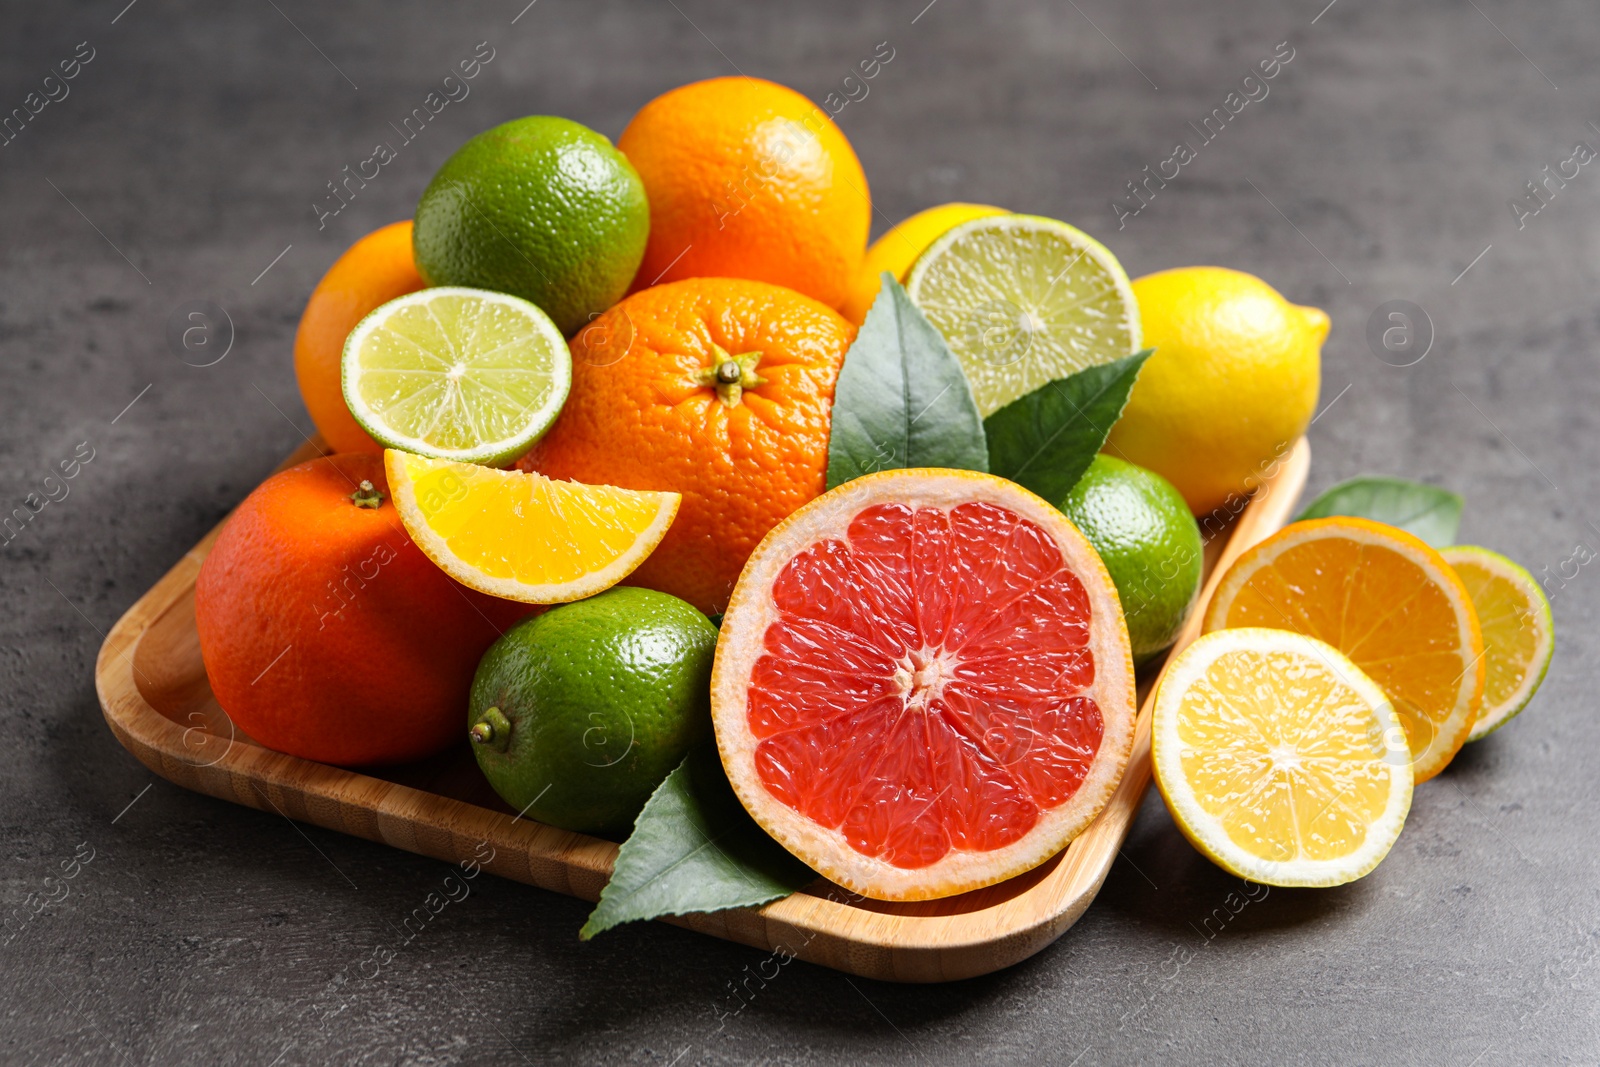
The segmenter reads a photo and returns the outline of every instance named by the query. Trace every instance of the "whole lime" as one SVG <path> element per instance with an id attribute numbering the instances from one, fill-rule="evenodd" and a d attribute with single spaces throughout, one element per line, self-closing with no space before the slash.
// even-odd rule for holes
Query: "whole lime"
<path id="1" fill-rule="evenodd" d="M 474 678 L 469 705 L 469 732 L 478 763 L 493 788 L 511 807 L 539 821 L 568 830 L 612 836 L 625 835 L 652 792 L 695 745 L 710 738 L 710 678 L 718 631 L 705 616 L 677 597 L 641 588 L 615 587 L 593 597 L 551 609 L 511 627 L 484 655 Z"/>
<path id="2" fill-rule="evenodd" d="M 1203 575 L 1203 548 L 1199 528 L 1184 499 L 1173 484 L 1152 471 L 1105 454 L 1098 454 L 1060 507 L 1098 551 L 1118 591 L 1127 623 L 1135 663 L 1143 663 L 1171 645 L 1196 602 Z"/>
<path id="3" fill-rule="evenodd" d="M 417 268 L 429 285 L 467 286 L 511 293 L 535 303 L 569 336 L 624 295 L 643 258 L 649 231 L 649 209 L 644 187 L 632 164 L 603 136 L 569 119 L 533 115 L 497 126 L 470 139 L 443 164 L 424 192 L 416 211 L 413 242 Z"/>

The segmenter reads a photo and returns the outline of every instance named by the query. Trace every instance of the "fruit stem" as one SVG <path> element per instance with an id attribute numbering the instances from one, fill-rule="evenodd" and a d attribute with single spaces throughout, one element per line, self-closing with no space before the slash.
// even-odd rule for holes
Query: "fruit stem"
<path id="1" fill-rule="evenodd" d="M 384 494 L 376 489 L 372 481 L 363 479 L 359 484 L 357 490 L 350 495 L 350 499 L 355 506 L 363 508 L 375 509 L 381 506 Z"/>
<path id="2" fill-rule="evenodd" d="M 511 725 L 509 721 L 497 706 L 491 706 L 482 712 L 478 721 L 469 728 L 469 738 L 476 745 L 487 745 L 501 752 L 505 751 L 510 739 Z"/>
<path id="3" fill-rule="evenodd" d="M 696 375 L 696 384 L 714 387 L 721 403 L 728 408 L 736 407 L 740 403 L 743 391 L 766 384 L 767 380 L 756 373 L 756 368 L 762 356 L 760 351 L 752 351 L 732 356 L 719 345 L 712 341 L 711 346 L 714 357 L 712 365 L 702 369 Z"/>

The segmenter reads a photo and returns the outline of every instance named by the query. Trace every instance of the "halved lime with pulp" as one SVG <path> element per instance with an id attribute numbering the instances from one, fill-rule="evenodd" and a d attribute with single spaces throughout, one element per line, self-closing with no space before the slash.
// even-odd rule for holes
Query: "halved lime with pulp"
<path id="1" fill-rule="evenodd" d="M 1484 738 L 1520 712 L 1531 699 L 1546 674 L 1554 650 L 1554 628 L 1550 605 L 1537 581 L 1525 569 L 1500 554 L 1475 546 L 1454 546 L 1439 550 L 1466 588 L 1478 616 L 1483 638 L 1486 679 L 1482 708 L 1468 735 L 1469 742 Z"/>
<path id="2" fill-rule="evenodd" d="M 466 288 L 442 287 L 419 290 L 380 306 L 359 323 L 347 338 L 342 360 L 343 394 L 354 418 L 372 437 L 386 446 L 433 458 L 501 466 L 521 456 L 554 422 L 568 394 L 571 376 L 570 356 L 564 338 L 548 316 L 531 302 L 502 293 Z"/>
<path id="3" fill-rule="evenodd" d="M 939 330 L 961 362 L 982 415 L 986 415 L 1055 379 L 1126 356 L 1139 348 L 1141 336 L 1137 305 L 1126 273 L 1108 249 L 1076 228 L 1055 220 L 1029 215 L 1001 215 L 972 220 L 948 231 L 922 254 L 907 277 L 907 294 Z"/>

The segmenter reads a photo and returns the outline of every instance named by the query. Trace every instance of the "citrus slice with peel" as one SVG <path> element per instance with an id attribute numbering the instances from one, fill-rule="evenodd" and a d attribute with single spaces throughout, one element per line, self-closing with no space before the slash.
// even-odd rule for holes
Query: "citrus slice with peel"
<path id="1" fill-rule="evenodd" d="M 1334 886 L 1363 877 L 1385 857 L 1400 831 L 1412 800 L 1413 778 L 1405 735 L 1384 691 L 1344 655 L 1323 641 L 1290 631 L 1250 627 L 1213 632 L 1193 642 L 1167 666 L 1158 685 L 1152 719 L 1152 759 L 1156 780 L 1177 825 L 1196 848 L 1218 865 L 1244 879 L 1276 886 Z"/>
<path id="2" fill-rule="evenodd" d="M 677 513 L 681 496 L 671 492 L 647 492 L 553 480 L 539 475 L 429 458 L 389 449 L 385 453 L 385 467 L 394 502 L 409 536 L 436 565 L 461 583 L 487 594 L 527 603 L 548 604 L 568 602 L 596 594 L 624 580 L 660 542 Z"/>
<path id="3" fill-rule="evenodd" d="M 435 458 L 492 465 L 507 465 L 527 450 L 553 424 L 569 392 L 572 365 L 566 342 L 549 317 L 532 303 L 507 294 L 467 288 L 435 287 L 409 293 L 380 306 L 360 322 L 346 339 L 341 368 L 344 398 L 355 420 L 375 439 L 385 446 Z"/>
<path id="4" fill-rule="evenodd" d="M 1340 650 L 1387 693 L 1408 737 L 1416 783 L 1428 780 L 1445 767 L 1465 741 L 1481 707 L 1485 684 L 1484 647 L 1477 616 L 1466 588 L 1439 552 L 1408 532 L 1363 518 L 1336 517 L 1295 522 L 1245 552 L 1222 578 L 1207 608 L 1203 629 L 1208 632 L 1230 627 L 1269 627 L 1311 635 Z"/>
<path id="5" fill-rule="evenodd" d="M 920 255 L 906 279 L 907 294 L 947 341 L 960 360 L 981 413 L 986 415 L 1052 381 L 1083 369 L 1128 356 L 1140 347 L 1141 323 L 1130 281 L 1114 255 L 1094 238 L 1060 221 L 1030 215 L 994 215 L 959 224 L 934 242 Z"/>
<path id="6" fill-rule="evenodd" d="M 712 683 L 712 714 L 723 764 L 742 803 L 765 830 L 815 870 L 845 888 L 886 901 L 945 897 L 998 882 L 1037 866 L 1066 846 L 1105 807 L 1125 767 L 1133 740 L 1135 684 L 1128 639 L 1114 585 L 1092 547 L 1058 510 L 1010 481 L 965 470 L 890 470 L 848 482 L 801 508 L 769 533 L 746 564 L 723 619 Z"/>
<path id="7" fill-rule="evenodd" d="M 1500 554 L 1477 546 L 1458 546 L 1442 549 L 1441 554 L 1460 577 L 1475 607 L 1484 641 L 1486 672 L 1485 694 L 1482 707 L 1467 740 L 1481 740 L 1516 715 L 1528 704 L 1546 674 L 1554 651 L 1554 627 L 1550 604 L 1532 574 Z"/>

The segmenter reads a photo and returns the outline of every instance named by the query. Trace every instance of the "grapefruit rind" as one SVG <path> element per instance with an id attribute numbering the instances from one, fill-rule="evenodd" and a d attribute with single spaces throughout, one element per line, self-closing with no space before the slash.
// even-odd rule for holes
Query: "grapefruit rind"
<path id="1" fill-rule="evenodd" d="M 730 781 L 745 808 L 765 831 L 819 873 L 844 888 L 879 900 L 912 901 L 945 897 L 999 883 L 1036 867 L 1062 850 L 1100 814 L 1117 787 L 1132 751 L 1136 710 L 1135 678 L 1129 641 L 1114 585 L 1093 547 L 1058 509 L 1016 484 L 991 475 L 961 470 L 921 468 L 884 471 L 853 480 L 806 504 L 768 533 L 747 562 L 724 615 L 712 679 L 712 713 L 719 751 Z M 754 766 L 758 740 L 749 728 L 747 714 L 752 665 L 761 656 L 766 630 L 779 616 L 770 591 L 783 568 L 798 554 L 821 540 L 843 537 L 853 517 L 879 502 L 946 509 L 977 501 L 1002 506 L 1049 533 L 1088 594 L 1092 622 L 1089 643 L 1095 665 L 1095 680 L 1084 693 L 1098 704 L 1104 725 L 1100 745 L 1076 794 L 1057 807 L 1043 811 L 1034 827 L 1013 843 L 988 851 L 951 850 L 931 865 L 908 870 L 854 850 L 839 830 L 827 828 L 772 797 Z"/>
<path id="2" fill-rule="evenodd" d="M 1522 681 L 1510 692 L 1490 703 L 1491 693 L 1487 684 L 1483 706 L 1468 736 L 1468 741 L 1478 741 L 1499 729 L 1524 709 L 1543 681 L 1553 656 L 1555 640 L 1552 608 L 1535 578 L 1524 568 L 1498 553 L 1476 546 L 1453 546 L 1440 550 L 1441 554 L 1467 585 L 1467 575 L 1462 571 L 1481 570 L 1493 581 L 1503 584 L 1520 599 L 1517 622 L 1534 628 L 1532 658 L 1522 666 Z M 1496 649 L 1491 644 L 1491 628 L 1501 621 L 1493 617 L 1485 619 L 1482 604 L 1474 597 L 1484 638 L 1486 666 L 1491 673 L 1495 668 Z"/>
<path id="3" fill-rule="evenodd" d="M 459 583 L 489 595 L 530 604 L 558 604 L 593 596 L 623 581 L 642 563 L 662 540 L 677 514 L 681 495 L 669 492 L 649 492 L 607 487 L 593 487 L 549 479 L 539 474 L 500 470 L 412 455 L 388 448 L 384 455 L 386 474 L 396 507 L 408 534 L 427 557 Z M 558 496 L 568 489 L 599 490 L 638 502 L 653 503 L 655 510 L 647 522 L 634 530 L 634 540 L 626 548 L 573 580 L 536 582 L 493 576 L 457 553 L 448 539 L 435 530 L 417 498 L 414 475 L 443 466 L 453 466 L 473 475 L 545 483 L 548 491 Z M 551 522 L 559 519 L 558 508 L 550 512 L 519 508 L 513 516 L 489 517 L 504 528 L 508 542 L 514 538 L 516 530 L 508 528 L 516 523 Z"/>
<path id="4" fill-rule="evenodd" d="M 1248 627 L 1215 631 L 1196 640 L 1166 666 L 1155 692 L 1151 732 L 1152 762 L 1157 785 L 1179 829 L 1197 850 L 1230 873 L 1257 883 L 1286 887 L 1329 887 L 1353 881 L 1371 872 L 1389 852 L 1402 828 L 1412 800 L 1414 780 L 1399 721 L 1385 692 L 1341 652 L 1320 640 L 1293 631 Z M 1389 784 L 1384 811 L 1368 824 L 1360 846 L 1342 857 L 1320 859 L 1302 857 L 1277 862 L 1254 854 L 1234 842 L 1216 816 L 1205 810 L 1181 762 L 1185 746 L 1180 734 L 1183 699 L 1221 656 L 1240 651 L 1289 653 L 1322 668 L 1346 689 L 1354 691 L 1372 713 L 1372 748 L 1366 758 L 1385 766 Z"/>
<path id="5" fill-rule="evenodd" d="M 1423 571 L 1449 602 L 1462 640 L 1460 654 L 1463 664 L 1456 681 L 1456 700 L 1443 720 L 1430 718 L 1434 735 L 1420 752 L 1413 746 L 1413 773 L 1416 784 L 1437 776 L 1461 748 L 1479 714 L 1486 678 L 1481 632 L 1471 599 L 1460 579 L 1434 548 L 1411 533 L 1370 519 L 1340 516 L 1296 522 L 1249 549 L 1228 569 L 1213 594 L 1204 616 L 1204 633 L 1225 629 L 1234 600 L 1249 581 L 1286 551 L 1317 539 L 1335 537 L 1395 552 Z M 1282 629 L 1294 632 L 1286 619 Z"/>

